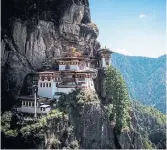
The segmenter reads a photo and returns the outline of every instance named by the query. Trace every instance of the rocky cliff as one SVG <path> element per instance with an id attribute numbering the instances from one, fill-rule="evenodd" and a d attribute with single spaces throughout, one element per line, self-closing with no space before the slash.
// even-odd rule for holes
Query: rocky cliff
<path id="1" fill-rule="evenodd" d="M 2 47 L 1 51 L 2 61 L 1 65 L 2 71 L 2 110 L 10 109 L 15 98 L 19 94 L 26 74 L 41 67 L 41 63 L 46 59 L 53 60 L 53 58 L 59 56 L 71 46 L 73 46 L 87 54 L 93 56 L 96 50 L 100 48 L 100 44 L 96 40 L 99 32 L 97 26 L 91 22 L 91 19 L 88 0 L 24 0 L 2 0 Z M 4 148 L 13 148 L 9 143 L 13 141 L 13 147 L 15 144 L 17 149 L 18 148 L 16 143 L 26 143 L 22 148 L 75 148 L 137 148 L 143 148 L 143 141 L 141 136 L 147 134 L 141 132 L 140 123 L 144 128 L 148 124 L 138 121 L 140 117 L 143 113 L 134 109 L 131 113 L 133 130 L 122 131 L 119 135 L 114 130 L 114 122 L 110 122 L 110 121 L 106 114 L 102 99 L 105 97 L 105 93 L 102 76 L 103 74 L 103 70 L 99 70 L 98 78 L 95 82 L 97 91 L 101 91 L 101 87 L 103 87 L 100 99 L 96 94 L 88 95 L 87 99 L 86 97 L 68 95 L 66 101 L 63 99 L 58 107 L 60 111 L 64 113 L 68 116 L 69 120 L 65 121 L 61 118 L 57 117 L 57 113 L 51 114 L 46 118 L 50 120 L 56 114 L 56 119 L 53 119 L 47 123 L 43 120 L 28 125 L 24 123 L 16 129 L 10 127 L 10 121 L 7 122 L 3 121 L 4 128 L 2 132 L 13 138 L 6 139 L 5 136 Z M 154 120 L 153 119 L 147 115 L 148 120 Z M 36 143 L 39 139 L 43 143 Z M 41 134 L 45 138 L 40 139 Z M 152 143 L 156 143 L 154 137 Z M 43 122 L 45 122 L 44 129 L 43 126 Z M 66 133 L 70 132 L 70 136 Z M 146 136 L 147 138 L 153 139 L 150 137 Z M 18 133 L 16 136 L 16 130 Z"/>
<path id="2" fill-rule="evenodd" d="M 2 47 L 1 51 L 2 61 L 1 65 L 2 71 L 2 78 L 3 82 L 2 85 L 3 89 L 2 94 L 3 109 L 5 110 L 9 105 L 9 99 L 12 101 L 15 95 L 19 94 L 20 89 L 24 78 L 27 73 L 35 70 L 41 67 L 42 62 L 46 59 L 53 61 L 53 59 L 69 49 L 69 47 L 73 46 L 87 54 L 93 56 L 95 51 L 100 48 L 100 44 L 95 40 L 98 36 L 99 32 L 97 26 L 91 22 L 91 18 L 90 13 L 89 4 L 88 0 L 34 0 L 30 1 L 28 0 L 24 1 L 20 0 L 2 0 Z M 6 103 L 6 99 L 8 99 L 8 103 Z"/>

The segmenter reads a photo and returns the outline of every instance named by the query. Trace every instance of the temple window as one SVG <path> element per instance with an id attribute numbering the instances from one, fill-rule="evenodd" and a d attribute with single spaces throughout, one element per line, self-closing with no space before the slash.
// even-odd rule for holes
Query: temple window
<path id="1" fill-rule="evenodd" d="M 75 78 L 75 75 L 72 75 L 72 78 Z"/>
<path id="2" fill-rule="evenodd" d="M 41 107 L 40 110 L 42 111 L 46 111 L 44 110 L 46 109 Z"/>
<path id="3" fill-rule="evenodd" d="M 50 81 L 50 77 L 48 77 L 48 81 Z"/>
<path id="4" fill-rule="evenodd" d="M 65 67 L 66 70 L 70 70 L 70 65 L 68 63 Z"/>
<path id="5" fill-rule="evenodd" d="M 49 83 L 49 87 L 51 87 L 51 83 Z"/>
<path id="6" fill-rule="evenodd" d="M 34 102 L 32 102 L 32 106 L 34 106 Z"/>
<path id="7" fill-rule="evenodd" d="M 31 102 L 29 102 L 29 106 L 31 106 Z"/>
<path id="8" fill-rule="evenodd" d="M 44 77 L 42 77 L 42 81 L 44 81 Z"/>
<path id="9" fill-rule="evenodd" d="M 48 83 L 46 83 L 46 87 L 48 87 Z"/>
<path id="10" fill-rule="evenodd" d="M 42 83 L 40 83 L 40 87 L 42 87 Z"/>
<path id="11" fill-rule="evenodd" d="M 25 106 L 28 106 L 28 102 L 27 101 Z"/>
<path id="12" fill-rule="evenodd" d="M 79 85 L 85 84 L 85 82 L 78 82 L 78 86 Z"/>
<path id="13" fill-rule="evenodd" d="M 43 87 L 45 87 L 45 83 L 43 83 Z"/>

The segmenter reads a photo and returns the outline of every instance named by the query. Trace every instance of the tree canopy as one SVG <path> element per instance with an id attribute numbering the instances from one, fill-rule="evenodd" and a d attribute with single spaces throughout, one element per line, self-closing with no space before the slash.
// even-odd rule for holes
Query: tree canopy
<path id="1" fill-rule="evenodd" d="M 126 87 L 125 83 L 121 75 L 114 67 L 110 66 L 109 65 L 106 71 L 105 83 L 106 93 L 106 99 L 105 101 L 107 105 L 113 105 L 112 109 L 112 113 L 110 115 L 110 119 L 116 121 L 116 128 L 119 132 L 122 129 L 127 127 L 131 125 L 129 125 L 130 120 L 129 111 L 130 106 L 129 99 L 128 91 Z"/>

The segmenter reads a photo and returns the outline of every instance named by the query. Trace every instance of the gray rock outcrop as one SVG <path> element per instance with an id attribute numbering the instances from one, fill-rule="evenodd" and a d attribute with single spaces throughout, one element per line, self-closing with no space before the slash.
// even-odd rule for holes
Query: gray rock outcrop
<path id="1" fill-rule="evenodd" d="M 70 113 L 70 120 L 72 124 L 74 127 L 74 132 L 76 137 L 80 144 L 80 148 L 87 149 L 111 149 L 115 149 L 116 147 L 114 141 L 114 136 L 113 131 L 110 125 L 110 122 L 105 113 L 103 109 L 100 105 L 99 103 L 95 104 L 88 104 L 84 105 L 82 109 L 79 110 L 78 115 L 77 112 Z M 75 113 L 76 115 L 73 114 Z"/>

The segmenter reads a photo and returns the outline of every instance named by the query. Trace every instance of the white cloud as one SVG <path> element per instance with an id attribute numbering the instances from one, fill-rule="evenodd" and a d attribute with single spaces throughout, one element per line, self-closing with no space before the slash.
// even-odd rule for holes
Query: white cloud
<path id="1" fill-rule="evenodd" d="M 142 18 L 146 17 L 146 15 L 142 13 L 142 15 L 141 13 L 139 17 Z"/>
<path id="2" fill-rule="evenodd" d="M 130 53 L 125 49 L 127 48 L 117 48 L 113 50 L 115 52 L 126 55 L 130 55 Z"/>

